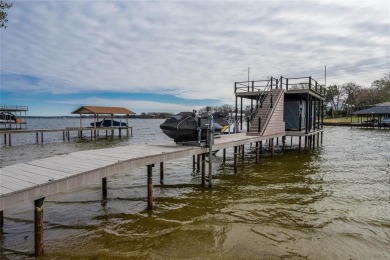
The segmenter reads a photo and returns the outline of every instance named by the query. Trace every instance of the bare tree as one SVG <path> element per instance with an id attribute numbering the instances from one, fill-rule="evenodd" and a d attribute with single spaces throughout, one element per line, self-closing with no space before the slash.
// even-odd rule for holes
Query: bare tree
<path id="1" fill-rule="evenodd" d="M 13 5 L 12 3 L 8 3 L 4 1 L 1 0 L 0 3 L 0 28 L 7 28 L 6 23 L 8 22 L 7 15 L 8 17 L 8 12 L 7 14 L 6 9 L 8 9 L 12 7 Z"/>

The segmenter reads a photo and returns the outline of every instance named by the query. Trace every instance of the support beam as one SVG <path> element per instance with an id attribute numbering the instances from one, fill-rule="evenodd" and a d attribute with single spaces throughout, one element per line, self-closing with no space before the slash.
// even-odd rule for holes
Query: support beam
<path id="1" fill-rule="evenodd" d="M 274 138 L 272 138 L 271 140 L 270 138 L 271 150 L 271 155 L 274 156 Z"/>
<path id="2" fill-rule="evenodd" d="M 102 178 L 102 203 L 101 201 L 102 206 L 105 206 L 107 202 L 107 178 L 105 177 L 106 178 Z"/>
<path id="3" fill-rule="evenodd" d="M 243 144 L 241 148 L 242 160 L 244 160 L 245 152 L 245 147 Z"/>
<path id="4" fill-rule="evenodd" d="M 153 208 L 153 192 L 152 175 L 152 169 L 153 165 L 147 165 L 147 194 L 148 192 L 147 205 L 148 206 L 147 208 L 148 210 L 152 210 Z"/>
<path id="5" fill-rule="evenodd" d="M 197 160 L 196 164 L 196 168 L 199 173 L 200 169 L 200 165 L 201 155 L 199 154 L 197 154 L 197 156 L 196 160 L 197 158 L 196 162 Z"/>
<path id="6" fill-rule="evenodd" d="M 206 155 L 207 154 L 203 153 L 201 155 L 202 160 L 201 173 L 201 183 L 202 187 L 205 187 L 205 177 L 206 165 L 206 161 L 205 157 Z"/>
<path id="7" fill-rule="evenodd" d="M 223 163 L 225 163 L 226 159 L 226 149 L 223 149 Z"/>
<path id="8" fill-rule="evenodd" d="M 259 161 L 259 142 L 256 142 L 256 165 Z"/>
<path id="9" fill-rule="evenodd" d="M 164 183 L 164 162 L 160 162 L 160 184 L 163 185 Z"/>
<path id="10" fill-rule="evenodd" d="M 0 234 L 3 234 L 4 220 L 4 218 L 3 211 L 0 211 Z"/>
<path id="11" fill-rule="evenodd" d="M 234 173 L 237 173 L 237 146 L 234 146 Z"/>
<path id="12" fill-rule="evenodd" d="M 34 227 L 34 231 L 35 251 L 35 255 L 36 257 L 41 256 L 44 252 L 44 244 L 43 229 L 44 231 L 43 224 L 43 206 L 44 198 L 42 198 L 34 201 L 34 223 L 35 223 Z"/>
<path id="13" fill-rule="evenodd" d="M 195 169 L 196 163 L 195 155 L 193 155 L 192 158 L 193 169 Z"/>
<path id="14" fill-rule="evenodd" d="M 299 153 L 301 150 L 301 136 L 299 136 Z"/>
<path id="15" fill-rule="evenodd" d="M 283 136 L 282 139 L 282 147 L 284 153 L 285 151 L 285 146 L 286 140 L 286 136 Z"/>

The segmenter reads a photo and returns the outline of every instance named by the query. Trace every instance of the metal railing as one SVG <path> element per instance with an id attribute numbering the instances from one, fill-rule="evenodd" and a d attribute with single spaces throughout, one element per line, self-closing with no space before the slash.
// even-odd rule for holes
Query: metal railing
<path id="1" fill-rule="evenodd" d="M 287 90 L 291 90 L 308 89 L 313 91 L 322 96 L 325 96 L 326 92 L 326 89 L 324 85 L 320 84 L 313 78 L 311 76 L 307 77 L 294 77 L 287 78 L 280 75 L 280 79 L 272 77 L 266 80 L 247 81 L 241 82 L 235 82 L 235 93 L 252 92 L 264 92 L 268 88 L 272 89 L 275 88 L 279 88 Z"/>
<path id="2" fill-rule="evenodd" d="M 12 106 L 4 105 L 0 105 L 0 111 L 28 111 L 28 106 Z"/>
<path id="3" fill-rule="evenodd" d="M 325 96 L 326 90 L 325 86 L 321 84 L 320 84 L 310 76 L 308 77 L 287 78 L 286 78 L 282 76 L 280 78 L 280 86 L 282 89 L 289 90 L 297 90 L 308 89 L 313 91 L 322 96 Z"/>
<path id="4" fill-rule="evenodd" d="M 249 81 L 239 82 L 235 82 L 235 93 L 248 92 L 263 92 L 265 88 L 277 88 L 278 86 L 278 79 L 273 77 L 269 78 L 271 79 L 263 80 Z"/>

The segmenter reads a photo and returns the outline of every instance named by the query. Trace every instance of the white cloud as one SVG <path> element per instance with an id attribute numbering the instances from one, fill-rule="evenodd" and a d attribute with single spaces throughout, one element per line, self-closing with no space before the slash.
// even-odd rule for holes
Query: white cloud
<path id="1" fill-rule="evenodd" d="M 367 2 L 361 1 L 242 1 L 162 2 L 122 1 L 103 2 L 99 1 L 14 1 L 14 7 L 10 10 L 8 29 L 1 31 L 1 73 L 34 76 L 41 79 L 33 86 L 35 91 L 49 91 L 55 93 L 106 91 L 150 92 L 174 94 L 181 97 L 198 99 L 211 98 L 234 100 L 233 82 L 247 80 L 247 68 L 251 66 L 251 79 L 261 79 L 271 75 L 323 77 L 324 66 L 328 64 L 328 82 L 340 84 L 351 81 L 367 85 L 389 71 L 390 49 L 389 31 L 390 23 L 388 1 Z M 15 83 L 1 86 L 5 90 L 23 91 L 31 90 L 32 85 Z"/>
<path id="2" fill-rule="evenodd" d="M 88 98 L 86 99 L 75 99 L 63 101 L 53 101 L 53 103 L 79 106 L 83 105 L 88 106 L 88 105 L 101 106 L 113 106 L 120 107 L 124 107 L 129 109 L 137 113 L 162 111 L 166 112 L 177 113 L 183 111 L 191 111 L 194 109 L 198 109 L 204 106 L 198 105 L 200 106 L 189 105 L 184 105 L 168 103 L 156 102 L 152 101 L 134 100 L 119 99 L 112 100 L 114 99 L 94 98 Z"/>

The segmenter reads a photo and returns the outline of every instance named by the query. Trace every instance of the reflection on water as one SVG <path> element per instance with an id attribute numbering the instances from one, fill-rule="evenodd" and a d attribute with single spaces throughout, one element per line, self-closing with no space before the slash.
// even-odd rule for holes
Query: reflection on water
<path id="1" fill-rule="evenodd" d="M 192 158 L 185 158 L 165 163 L 165 184 L 154 186 L 154 211 L 146 211 L 146 168 L 120 174 L 109 178 L 108 187 L 109 200 L 105 208 L 100 205 L 100 185 L 96 184 L 47 198 L 45 202 L 45 258 L 101 258 L 126 257 L 134 259 L 278 259 L 282 258 L 305 259 L 390 259 L 390 131 L 326 127 L 323 146 L 309 154 L 288 149 L 283 156 L 280 150 L 273 158 L 265 151 L 259 164 L 254 164 L 254 155 L 248 147 L 236 175 L 233 170 L 232 149 L 227 150 L 228 160 L 222 164 L 222 154 L 218 153 L 214 159 L 214 181 L 212 190 L 200 188 L 200 175 L 192 167 Z M 7 165 L 26 160 L 25 155 L 34 150 L 34 155 L 28 155 L 30 159 L 79 150 L 126 145 L 156 141 L 168 140 L 158 130 L 159 120 L 139 120 L 134 126 L 134 137 L 129 139 L 100 140 L 96 142 L 84 141 L 38 145 L 23 145 L 2 150 L 2 164 Z M 5 212 L 5 233 L 1 256 L 9 258 L 24 258 L 33 252 L 33 238 L 32 205 L 25 205 Z M 154 170 L 154 183 L 159 184 L 158 166 Z"/>

